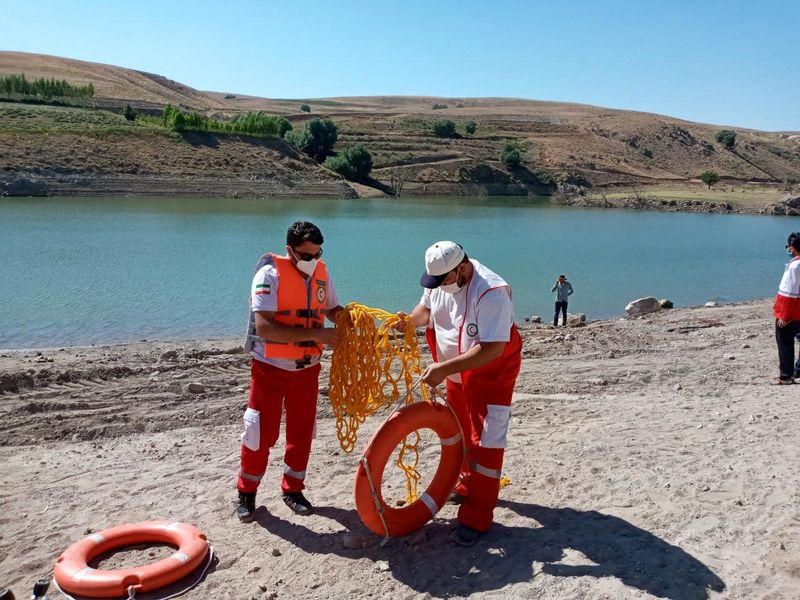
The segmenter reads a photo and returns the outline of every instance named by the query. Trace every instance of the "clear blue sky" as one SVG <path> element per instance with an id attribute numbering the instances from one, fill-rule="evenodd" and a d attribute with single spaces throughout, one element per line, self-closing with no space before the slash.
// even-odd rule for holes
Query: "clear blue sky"
<path id="1" fill-rule="evenodd" d="M 696 121 L 772 130 L 800 130 L 800 0 L 550 0 L 500 0 L 302 1 L 137 1 L 0 0 L 3 28 L 0 49 L 44 53 L 118 65 L 158 73 L 200 89 L 282 98 L 305 98 L 356 95 L 500 96 L 575 102 L 660 113 Z"/>

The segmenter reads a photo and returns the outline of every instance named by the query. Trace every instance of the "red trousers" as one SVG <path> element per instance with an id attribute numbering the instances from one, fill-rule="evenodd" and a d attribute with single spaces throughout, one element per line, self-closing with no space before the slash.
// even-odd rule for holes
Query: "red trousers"
<path id="1" fill-rule="evenodd" d="M 309 458 L 316 420 L 316 410 L 320 365 L 290 372 L 254 359 L 251 365 L 251 386 L 248 408 L 245 414 L 245 432 L 242 436 L 241 461 L 237 487 L 240 492 L 255 492 L 267 468 L 270 448 L 275 445 L 279 437 L 282 411 L 285 407 L 285 423 L 286 439 L 284 455 L 284 471 L 281 487 L 284 492 L 298 492 L 304 489 L 305 473 Z"/>
<path id="2" fill-rule="evenodd" d="M 510 416 L 512 396 L 521 361 L 521 343 L 515 330 L 503 357 L 482 368 L 462 373 L 462 384 L 446 380 L 447 400 L 457 414 L 464 435 L 467 454 L 460 481 L 456 488 L 457 493 L 466 497 L 459 509 L 458 521 L 481 532 L 490 529 L 493 519 L 493 512 L 498 500 L 504 453 Z"/>

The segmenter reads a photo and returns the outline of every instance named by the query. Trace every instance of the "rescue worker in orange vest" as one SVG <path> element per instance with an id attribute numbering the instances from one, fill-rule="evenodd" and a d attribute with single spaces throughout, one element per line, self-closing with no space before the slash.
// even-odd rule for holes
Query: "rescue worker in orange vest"
<path id="1" fill-rule="evenodd" d="M 255 517 L 255 501 L 257 488 L 266 470 L 270 451 L 279 438 L 282 408 L 286 416 L 286 436 L 282 482 L 283 502 L 298 515 L 310 515 L 314 509 L 302 492 L 315 427 L 321 352 L 324 344 L 335 346 L 341 338 L 336 328 L 324 328 L 324 318 L 335 321 L 336 314 L 342 310 L 322 256 L 323 234 L 314 224 L 299 220 L 290 226 L 287 233 L 286 257 L 267 253 L 258 261 L 252 283 L 250 303 L 250 320 L 245 348 L 252 356 L 250 398 L 244 417 L 245 431 L 242 437 L 241 462 L 237 486 L 238 490 L 237 515 L 241 522 L 251 522 Z"/>
<path id="2" fill-rule="evenodd" d="M 521 363 L 521 339 L 514 322 L 511 288 L 501 277 L 476 260 L 469 258 L 460 245 L 450 241 L 440 241 L 428 248 L 425 254 L 425 269 L 420 282 L 425 289 L 419 304 L 410 312 L 415 327 L 424 326 L 434 362 L 425 369 L 421 380 L 434 388 L 445 381 L 447 400 L 456 413 L 464 435 L 467 454 L 461 478 L 450 501 L 460 504 L 457 527 L 453 534 L 454 542 L 463 545 L 472 545 L 490 528 L 498 497 L 514 387 Z"/>

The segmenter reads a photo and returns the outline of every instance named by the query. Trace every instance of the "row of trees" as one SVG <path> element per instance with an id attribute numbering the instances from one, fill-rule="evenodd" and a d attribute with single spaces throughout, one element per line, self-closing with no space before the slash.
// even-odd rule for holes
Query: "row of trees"
<path id="1" fill-rule="evenodd" d="M 169 103 L 164 109 L 163 118 L 163 125 L 175 131 L 203 131 L 227 133 L 239 133 L 251 135 L 270 137 L 284 137 L 292 128 L 291 124 L 285 117 L 266 114 L 262 111 L 250 112 L 244 115 L 240 115 L 230 121 L 222 121 L 210 118 L 196 111 L 185 112 Z"/>
<path id="2" fill-rule="evenodd" d="M 15 94 L 26 96 L 33 96 L 48 99 L 60 97 L 92 97 L 95 89 L 91 83 L 85 86 L 73 85 L 64 80 L 40 78 L 32 81 L 27 80 L 24 74 L 0 77 L 0 93 Z"/>

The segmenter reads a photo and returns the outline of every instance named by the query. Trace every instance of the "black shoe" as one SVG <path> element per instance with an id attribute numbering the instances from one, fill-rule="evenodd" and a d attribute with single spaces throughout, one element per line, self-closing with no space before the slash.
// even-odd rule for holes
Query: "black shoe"
<path id="1" fill-rule="evenodd" d="M 485 532 L 479 531 L 461 523 L 459 523 L 454 531 L 452 535 L 452 540 L 457 544 L 463 546 L 472 546 L 482 537 Z"/>
<path id="2" fill-rule="evenodd" d="M 251 493 L 239 492 L 236 510 L 236 514 L 240 522 L 246 523 L 254 521 L 255 515 L 255 503 L 256 493 Z"/>
<path id="3" fill-rule="evenodd" d="M 312 505 L 304 496 L 301 492 L 288 492 L 283 494 L 283 501 L 293 512 L 299 515 L 306 516 L 313 514 L 314 510 Z"/>

